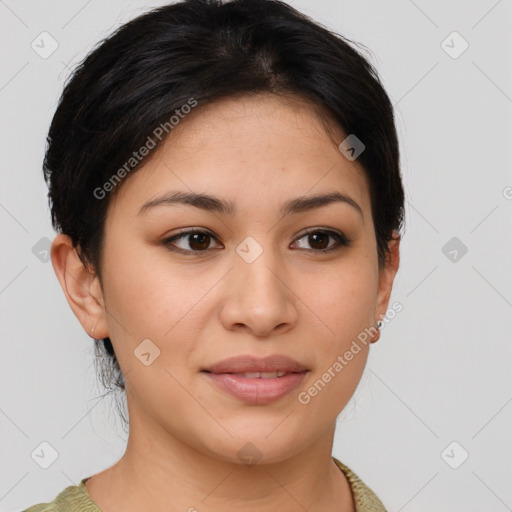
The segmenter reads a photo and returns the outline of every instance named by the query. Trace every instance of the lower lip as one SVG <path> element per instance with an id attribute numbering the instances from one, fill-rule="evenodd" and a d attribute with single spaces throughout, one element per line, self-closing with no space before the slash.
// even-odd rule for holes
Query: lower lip
<path id="1" fill-rule="evenodd" d="M 307 372 L 295 373 L 289 373 L 281 377 L 262 379 L 264 378 L 249 378 L 234 374 L 218 374 L 202 372 L 221 389 L 235 397 L 251 405 L 257 405 L 266 404 L 277 400 L 285 396 L 300 385 Z"/>

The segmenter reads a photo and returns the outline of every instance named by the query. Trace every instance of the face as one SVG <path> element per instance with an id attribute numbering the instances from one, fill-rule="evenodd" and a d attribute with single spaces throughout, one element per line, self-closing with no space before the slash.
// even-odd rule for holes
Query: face
<path id="1" fill-rule="evenodd" d="M 143 167 L 124 181 L 109 205 L 102 256 L 102 300 L 107 313 L 100 321 L 95 337 L 110 336 L 126 382 L 130 421 L 141 435 L 161 436 L 171 442 L 181 442 L 215 458 L 238 462 L 245 451 L 256 450 L 266 463 L 281 461 L 323 437 L 351 397 L 359 381 L 367 359 L 369 339 L 361 343 L 361 334 L 386 312 L 392 278 L 378 270 L 377 253 L 368 182 L 358 162 L 346 159 L 336 146 L 347 136 L 338 131 L 336 144 L 310 105 L 299 98 L 257 97 L 225 100 L 194 110 L 175 127 L 168 141 Z M 177 193 L 213 196 L 188 202 L 176 202 Z M 307 201 L 310 197 L 330 195 L 331 201 Z"/>

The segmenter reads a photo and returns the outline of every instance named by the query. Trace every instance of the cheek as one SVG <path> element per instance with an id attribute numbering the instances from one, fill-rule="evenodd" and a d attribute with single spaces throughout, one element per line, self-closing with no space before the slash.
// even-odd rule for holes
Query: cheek
<path id="1" fill-rule="evenodd" d="M 175 274 L 166 270 L 162 263 L 156 260 L 147 249 L 139 242 L 130 242 L 129 237 L 124 238 L 111 233 L 109 241 L 104 248 L 105 302 L 113 316 L 118 315 L 115 319 L 134 337 L 148 336 L 150 332 L 154 335 L 156 325 L 164 329 L 163 322 L 167 325 L 167 331 L 172 325 L 173 318 L 179 313 L 179 307 L 186 297 L 187 289 L 180 286 Z M 110 323 L 114 329 L 118 329 L 115 321 Z"/>
<path id="2" fill-rule="evenodd" d="M 308 331 L 315 341 L 310 347 L 310 354 L 315 363 L 314 371 L 301 390 L 302 394 L 297 397 L 300 407 L 305 407 L 309 414 L 330 419 L 334 419 L 349 401 L 359 382 L 366 364 L 371 336 L 367 329 L 373 326 L 377 284 L 374 269 L 364 260 L 359 259 L 352 261 L 348 260 L 331 271 L 325 271 L 310 277 L 303 284 L 302 296 L 308 298 L 305 302 L 310 310 L 315 313 L 312 317 L 316 326 Z"/>
<path id="3" fill-rule="evenodd" d="M 355 257 L 330 268 L 325 268 L 316 273 L 310 273 L 308 279 L 297 281 L 303 283 L 299 292 L 305 303 L 315 315 L 325 332 L 326 347 L 343 348 L 347 341 L 357 336 L 360 332 L 374 323 L 374 311 L 376 303 L 377 283 L 375 271 L 367 261 Z"/>
<path id="4" fill-rule="evenodd" d="M 105 251 L 104 267 L 105 271 L 104 291 L 110 334 L 120 364 L 124 370 L 129 371 L 137 361 L 132 354 L 143 340 L 148 339 L 161 351 L 154 366 L 163 366 L 179 373 L 183 373 L 194 347 L 194 343 L 204 326 L 205 319 L 204 308 L 208 301 L 203 300 L 218 279 L 217 275 L 194 272 L 170 264 L 164 253 L 156 255 L 150 251 L 135 247 L 117 245 L 115 251 L 113 245 Z M 130 257 L 122 256 L 129 253 Z"/>

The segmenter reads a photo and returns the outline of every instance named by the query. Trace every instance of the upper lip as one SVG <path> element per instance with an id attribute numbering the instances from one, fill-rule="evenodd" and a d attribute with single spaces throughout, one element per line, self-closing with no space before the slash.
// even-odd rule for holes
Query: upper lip
<path id="1" fill-rule="evenodd" d="M 284 371 L 285 372 L 303 372 L 308 370 L 304 365 L 289 357 L 282 355 L 272 355 L 261 358 L 248 355 L 242 355 L 229 358 L 216 363 L 202 370 L 208 372 L 217 374 L 226 373 L 266 372 Z"/>

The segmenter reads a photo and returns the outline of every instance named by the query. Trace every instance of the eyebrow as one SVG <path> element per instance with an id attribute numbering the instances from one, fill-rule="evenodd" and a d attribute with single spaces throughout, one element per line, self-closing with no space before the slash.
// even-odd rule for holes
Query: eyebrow
<path id="1" fill-rule="evenodd" d="M 234 215 L 237 210 L 235 203 L 231 201 L 227 201 L 208 194 L 179 191 L 174 191 L 152 200 L 147 201 L 140 209 L 137 215 L 142 214 L 152 208 L 163 205 L 168 205 L 181 204 L 190 205 L 206 211 L 221 213 L 228 215 Z M 363 212 L 359 204 L 347 195 L 337 192 L 330 192 L 332 193 L 320 194 L 297 198 L 289 201 L 281 207 L 280 212 L 282 216 L 309 211 L 318 208 L 334 203 L 342 202 L 349 205 L 356 209 L 364 220 Z"/>

